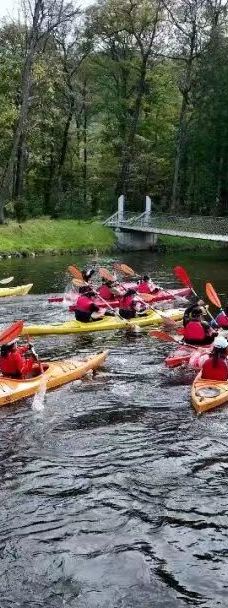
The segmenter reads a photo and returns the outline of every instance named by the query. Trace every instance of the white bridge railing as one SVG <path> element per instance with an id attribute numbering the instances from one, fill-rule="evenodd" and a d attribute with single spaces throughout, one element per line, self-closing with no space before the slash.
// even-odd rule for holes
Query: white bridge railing
<path id="1" fill-rule="evenodd" d="M 146 209 L 143 213 L 131 212 L 125 212 L 124 207 L 124 197 L 120 196 L 118 203 L 118 211 L 105 221 L 105 225 L 115 228 L 137 231 L 152 232 L 156 234 L 165 234 L 175 236 L 187 236 L 190 238 L 199 238 L 223 242 L 228 242 L 228 217 L 198 216 L 180 216 L 164 214 L 152 213 L 151 208 L 151 201 L 149 197 L 146 197 Z"/>

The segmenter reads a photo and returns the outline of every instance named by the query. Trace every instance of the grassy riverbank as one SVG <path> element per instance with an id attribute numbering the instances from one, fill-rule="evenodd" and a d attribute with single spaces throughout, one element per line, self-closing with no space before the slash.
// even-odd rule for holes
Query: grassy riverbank
<path id="1" fill-rule="evenodd" d="M 225 250 L 226 245 L 218 242 L 201 239 L 195 239 L 184 237 L 177 237 L 161 235 L 158 241 L 158 249 L 162 251 L 170 252 L 177 251 L 202 252 Z M 228 254 L 228 248 L 227 250 L 227 256 Z"/>
<path id="2" fill-rule="evenodd" d="M 85 222 L 74 220 L 51 220 L 47 218 L 29 220 L 21 224 L 14 222 L 10 222 L 6 225 L 0 226 L 0 254 L 8 253 L 9 254 L 22 254 L 52 252 L 54 253 L 63 252 L 92 252 L 96 249 L 101 253 L 111 250 L 115 243 L 115 237 L 113 231 L 99 223 L 94 221 L 89 222 Z"/>

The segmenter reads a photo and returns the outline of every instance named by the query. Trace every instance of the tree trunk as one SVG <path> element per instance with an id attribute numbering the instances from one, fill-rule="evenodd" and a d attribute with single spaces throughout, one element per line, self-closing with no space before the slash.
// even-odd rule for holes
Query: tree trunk
<path id="1" fill-rule="evenodd" d="M 25 160 L 25 133 L 23 132 L 20 137 L 17 153 L 17 160 L 16 165 L 15 178 L 13 196 L 14 199 L 18 199 L 18 198 L 22 197 L 23 193 L 24 180 Z"/>
<path id="2" fill-rule="evenodd" d="M 185 96 L 183 96 L 180 115 L 178 135 L 176 151 L 175 164 L 173 183 L 172 193 L 172 197 L 170 210 L 173 212 L 175 211 L 178 205 L 179 199 L 179 181 L 180 167 L 182 155 L 183 146 L 185 131 L 185 123 L 187 107 L 187 100 Z"/>
<path id="3" fill-rule="evenodd" d="M 130 166 L 132 161 L 133 153 L 133 147 L 137 130 L 138 123 L 141 106 L 144 93 L 144 89 L 148 57 L 144 56 L 142 62 L 139 82 L 138 85 L 138 89 L 133 116 L 131 123 L 127 140 L 124 147 L 122 162 L 122 165 L 119 178 L 117 185 L 116 190 L 118 196 L 121 194 L 127 195 L 127 185 L 129 176 Z"/>
<path id="4" fill-rule="evenodd" d="M 83 204 L 84 210 L 86 210 L 87 200 L 87 95 L 86 84 L 84 81 L 83 94 L 83 167 L 82 171 L 83 181 Z"/>
<path id="5" fill-rule="evenodd" d="M 37 43 L 40 14 L 42 12 L 43 0 L 36 0 L 33 18 L 33 23 L 31 33 L 29 39 L 27 52 L 22 73 L 21 96 L 21 105 L 17 124 L 12 144 L 10 156 L 4 173 L 0 190 L 0 223 L 4 222 L 4 205 L 7 199 L 7 197 L 12 195 L 13 185 L 13 176 L 16 157 L 19 148 L 20 140 L 24 141 L 24 146 L 26 141 L 28 112 L 29 106 L 29 98 L 31 86 L 31 75 L 34 56 Z"/>

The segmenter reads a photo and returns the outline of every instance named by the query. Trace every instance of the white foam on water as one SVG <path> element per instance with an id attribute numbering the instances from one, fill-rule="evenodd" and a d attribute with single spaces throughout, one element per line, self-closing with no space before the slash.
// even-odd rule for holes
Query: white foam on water
<path id="1" fill-rule="evenodd" d="M 46 386 L 46 382 L 45 378 L 43 378 L 40 383 L 40 386 L 37 392 L 36 394 L 35 392 L 34 398 L 32 403 L 32 407 L 33 411 L 43 411 L 44 409 L 45 404 Z"/>

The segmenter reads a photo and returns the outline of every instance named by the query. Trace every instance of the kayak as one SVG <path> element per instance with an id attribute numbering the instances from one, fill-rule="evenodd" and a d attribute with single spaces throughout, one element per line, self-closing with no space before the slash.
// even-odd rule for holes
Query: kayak
<path id="1" fill-rule="evenodd" d="M 48 363 L 49 367 L 42 375 L 26 380 L 18 380 L 5 377 L 0 377 L 0 406 L 8 405 L 14 402 L 35 394 L 39 389 L 44 378 L 47 390 L 53 389 L 67 383 L 83 377 L 88 371 L 96 369 L 102 365 L 108 355 L 108 351 L 103 352 L 95 355 L 83 361 L 78 360 L 74 358 Z"/>
<path id="2" fill-rule="evenodd" d="M 207 356 L 212 349 L 212 345 L 198 347 L 190 346 L 183 344 L 176 348 L 165 360 L 165 365 L 172 369 L 180 366 L 185 365 L 195 369 L 201 369 L 203 363 L 205 359 L 205 355 Z"/>
<path id="3" fill-rule="evenodd" d="M 156 293 L 152 294 L 151 295 L 151 301 L 159 301 L 169 299 L 176 299 L 184 297 L 187 298 L 192 294 L 191 289 L 188 287 L 181 287 L 183 288 L 173 289 L 169 289 L 165 290 L 163 289 L 159 289 Z M 136 290 L 137 290 L 138 284 L 134 282 L 130 282 L 128 283 L 123 283 L 123 287 L 126 289 L 132 288 Z M 143 296 L 143 293 L 138 295 Z M 147 296 L 148 298 L 148 293 Z"/>
<path id="4" fill-rule="evenodd" d="M 183 319 L 184 309 L 170 309 L 161 317 L 158 312 L 152 311 L 148 311 L 145 316 L 137 317 L 128 321 L 127 320 L 123 320 L 116 316 L 105 316 L 102 320 L 96 321 L 92 321 L 88 323 L 84 323 L 74 320 L 61 323 L 37 325 L 28 325 L 23 327 L 22 335 L 37 335 L 60 334 L 69 334 L 73 333 L 76 334 L 103 331 L 111 331 L 113 330 L 134 328 L 134 326 L 144 327 L 152 325 L 158 325 L 163 323 L 163 317 L 177 321 Z"/>
<path id="5" fill-rule="evenodd" d="M 12 287 L 0 288 L 0 297 L 20 296 L 22 296 L 27 295 L 33 286 L 33 284 L 26 284 L 28 285 L 24 285 Z"/>
<path id="6" fill-rule="evenodd" d="M 228 402 L 228 381 L 223 382 L 214 380 L 203 380 L 201 377 L 201 371 L 196 377 L 193 383 L 191 391 L 191 397 L 192 403 L 197 413 L 202 413 L 215 408 L 219 406 L 223 405 Z"/>
<path id="7" fill-rule="evenodd" d="M 184 288 L 180 289 L 176 289 L 165 291 L 161 289 L 154 294 L 146 294 L 146 303 L 150 302 L 151 304 L 156 302 L 172 300 L 184 297 L 187 297 L 191 294 L 191 290 L 188 288 Z M 65 297 L 57 294 L 49 297 L 48 302 L 52 304 L 65 302 L 68 303 L 71 311 L 73 310 L 73 307 L 78 294 L 74 292 L 70 292 L 65 295 Z M 119 307 L 119 299 L 109 302 L 113 309 Z M 105 305 L 98 297 L 94 300 L 97 305 Z M 145 294 L 138 294 L 142 300 Z M 131 286 L 138 287 L 134 284 L 129 284 Z M 128 284 L 125 284 L 125 288 L 128 285 Z"/>

